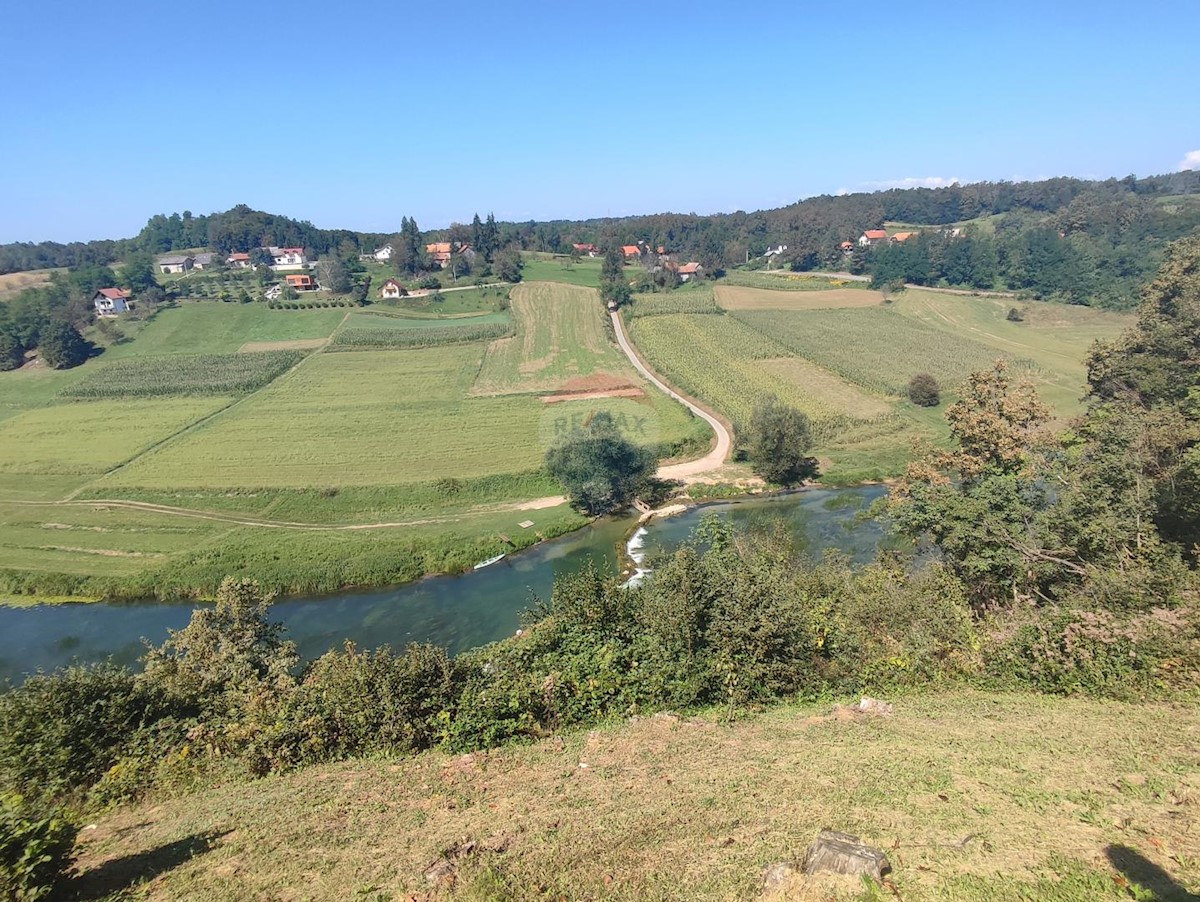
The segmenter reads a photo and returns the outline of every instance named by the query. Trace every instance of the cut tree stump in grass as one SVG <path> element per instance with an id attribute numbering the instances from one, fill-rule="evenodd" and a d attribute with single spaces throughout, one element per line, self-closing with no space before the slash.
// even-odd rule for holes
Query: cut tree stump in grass
<path id="1" fill-rule="evenodd" d="M 859 837 L 832 830 L 822 830 L 807 852 L 802 867 L 805 874 L 834 873 L 854 876 L 867 875 L 881 882 L 883 875 L 891 871 L 891 864 L 883 851 L 863 844 Z"/>

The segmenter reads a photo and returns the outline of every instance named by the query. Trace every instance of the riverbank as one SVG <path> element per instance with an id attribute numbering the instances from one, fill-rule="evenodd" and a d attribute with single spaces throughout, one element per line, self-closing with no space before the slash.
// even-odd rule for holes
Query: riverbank
<path id="1" fill-rule="evenodd" d="M 590 566 L 616 576 L 628 564 L 626 544 L 636 524 L 636 517 L 603 518 L 509 555 L 494 565 L 475 572 L 472 565 L 494 554 L 474 556 L 457 574 L 428 577 L 382 588 L 364 588 L 276 598 L 270 616 L 284 625 L 305 659 L 311 660 L 349 640 L 366 649 L 385 644 L 401 649 L 412 642 L 430 642 L 456 653 L 512 635 L 522 622 L 522 613 L 540 600 L 549 600 L 556 581 Z M 175 601 L 123 602 L 103 601 L 71 607 L 30 605 L 0 607 L 0 679 L 18 680 L 36 669 L 53 670 L 76 661 L 113 660 L 133 666 L 144 651 L 143 638 L 157 644 L 186 623 L 192 609 L 203 602 L 193 597 Z M 740 526 L 753 527 L 771 521 L 784 524 L 799 546 L 818 558 L 826 548 L 838 548 L 860 563 L 872 559 L 883 538 L 879 525 L 857 518 L 884 490 L 870 485 L 859 489 L 831 490 L 816 487 L 786 494 L 747 496 L 737 500 L 706 501 L 672 517 L 651 522 L 646 554 L 665 552 L 685 541 L 703 516 L 711 512 Z M 251 566 L 230 572 L 254 578 L 257 574 Z"/>

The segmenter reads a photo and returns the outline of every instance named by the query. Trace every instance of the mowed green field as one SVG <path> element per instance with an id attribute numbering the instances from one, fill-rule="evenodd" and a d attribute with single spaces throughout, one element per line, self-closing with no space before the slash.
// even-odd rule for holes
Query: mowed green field
<path id="1" fill-rule="evenodd" d="M 945 441 L 944 409 L 967 374 L 1005 357 L 1017 375 L 1032 380 L 1057 417 L 1066 418 L 1078 413 L 1086 381 L 1084 358 L 1093 340 L 1116 337 L 1131 318 L 1095 309 L 1040 303 L 1022 305 L 1024 322 L 1005 319 L 1014 302 L 909 289 L 890 303 L 840 309 L 806 308 L 796 303 L 794 292 L 753 289 L 753 309 L 736 310 L 724 315 L 644 315 L 631 321 L 632 339 L 653 365 L 684 388 L 735 420 L 745 420 L 758 397 L 771 393 L 809 413 L 828 480 L 842 482 L 896 475 L 908 461 L 913 439 Z M 919 371 L 932 373 L 943 387 L 943 406 L 936 409 L 919 409 L 905 399 L 906 383 Z"/>
<path id="2" fill-rule="evenodd" d="M 124 323 L 129 339 L 68 373 L 23 371 L 0 374 L 0 401 L 11 401 L 11 415 L 0 421 L 0 585 L 13 594 L 134 596 L 154 593 L 211 591 L 226 572 L 259 575 L 273 587 L 302 592 L 415 578 L 426 573 L 460 569 L 503 548 L 502 533 L 521 546 L 583 524 L 563 503 L 526 510 L 521 503 L 560 491 L 541 470 L 545 449 L 600 410 L 608 410 L 631 437 L 668 455 L 703 449 L 711 437 L 707 425 L 665 396 L 562 398 L 553 393 L 577 375 L 594 375 L 645 387 L 608 339 L 597 292 L 572 286 L 521 285 L 513 311 L 466 318 L 394 318 L 358 311 L 273 311 L 261 305 L 190 304 L 162 311 L 148 324 Z M 500 327 L 512 319 L 522 340 L 478 341 L 430 348 L 333 353 L 325 341 L 343 329 L 392 331 Z M 68 401 L 64 392 L 136 377 L 158 392 L 175 369 L 181 374 L 180 395 Z M 286 358 L 296 364 L 270 371 L 270 384 L 226 377 L 245 359 L 255 363 Z M 239 348 L 301 343 L 289 351 L 237 353 Z M 214 394 L 211 387 L 227 382 L 241 394 Z M 490 391 L 478 390 L 486 372 Z"/>
<path id="3" fill-rule="evenodd" d="M 556 255 L 540 253 L 528 253 L 523 256 L 522 278 L 526 282 L 555 282 L 595 288 L 599 287 L 602 258 L 598 257 L 592 258 L 586 256 L 576 260 L 566 255 Z"/>
<path id="4" fill-rule="evenodd" d="M 327 338 L 347 315 L 344 309 L 273 310 L 260 303 L 240 304 L 213 302 L 192 302 L 158 312 L 136 335 L 136 340 L 111 346 L 94 363 L 101 366 L 110 361 L 132 356 L 235 353 L 247 342 L 286 341 Z"/>
<path id="5" fill-rule="evenodd" d="M 569 379 L 603 373 L 633 377 L 633 371 L 625 357 L 609 339 L 607 317 L 595 289 L 550 283 L 524 283 L 513 289 L 510 302 L 518 324 L 515 336 L 494 342 L 488 348 L 474 386 L 474 393 L 486 395 L 555 390 Z"/>

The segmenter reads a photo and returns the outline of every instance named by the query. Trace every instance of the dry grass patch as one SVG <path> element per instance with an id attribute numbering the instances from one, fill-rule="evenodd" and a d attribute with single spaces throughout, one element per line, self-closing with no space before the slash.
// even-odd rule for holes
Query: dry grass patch
<path id="1" fill-rule="evenodd" d="M 349 762 L 112 813 L 81 838 L 82 888 L 117 861 L 203 840 L 204 849 L 147 882 L 133 897 L 229 899 L 453 898 L 458 899 L 742 899 L 758 896 L 763 866 L 797 857 L 821 827 L 847 830 L 888 851 L 902 899 L 1041 898 L 1039 880 L 1069 889 L 1079 872 L 1101 892 L 1055 898 L 1127 898 L 1105 856 L 1113 845 L 1128 846 L 1193 890 L 1200 879 L 1197 813 L 1200 809 L 1200 714 L 1194 704 L 1136 705 L 966 692 L 898 699 L 894 717 L 824 719 L 829 707 L 782 707 L 731 725 L 708 718 L 655 717 L 522 747 L 456 757 L 436 753 L 396 762 Z"/>
<path id="2" fill-rule="evenodd" d="M 876 291 L 863 289 L 840 289 L 797 291 L 778 290 L 730 285 L 717 285 L 714 290 L 717 302 L 723 308 L 729 310 L 804 310 L 869 307 L 880 304 L 883 300 L 882 294 Z"/>
<path id="3" fill-rule="evenodd" d="M 759 361 L 760 365 L 770 373 L 781 377 L 798 386 L 806 393 L 850 417 L 859 420 L 870 420 L 892 413 L 892 406 L 887 400 L 867 393 L 835 374 L 804 359 L 795 357 L 785 357 Z"/>
<path id="4" fill-rule="evenodd" d="M 328 342 L 329 338 L 315 338 L 311 339 L 281 340 L 277 341 L 256 341 L 246 342 L 238 348 L 238 353 L 249 353 L 294 350 L 306 350 L 323 348 Z"/>
<path id="5" fill-rule="evenodd" d="M 28 288 L 45 286 L 51 282 L 51 275 L 55 272 L 65 272 L 65 269 L 44 269 L 12 273 L 0 275 L 0 299 L 19 292 Z"/>

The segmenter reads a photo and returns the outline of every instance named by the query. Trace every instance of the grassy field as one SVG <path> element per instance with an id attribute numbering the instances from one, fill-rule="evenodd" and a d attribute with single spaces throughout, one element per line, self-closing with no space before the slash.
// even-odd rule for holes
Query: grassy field
<path id="1" fill-rule="evenodd" d="M 736 423 L 747 423 L 757 400 L 769 393 L 806 412 L 813 422 L 814 433 L 825 440 L 843 430 L 850 420 L 870 420 L 890 414 L 892 405 L 859 389 L 835 375 L 791 356 L 785 347 L 729 316 L 693 315 L 666 315 L 634 319 L 631 339 L 650 362 L 687 393 L 709 402 Z"/>
<path id="2" fill-rule="evenodd" d="M 473 389 L 474 394 L 491 395 L 553 390 L 572 378 L 601 373 L 628 374 L 632 372 L 627 360 L 609 339 L 610 325 L 595 290 L 561 284 L 525 283 L 513 289 L 511 303 L 518 324 L 515 336 L 496 341 L 489 345 Z"/>
<path id="3" fill-rule="evenodd" d="M 846 288 L 822 290 L 786 291 L 727 285 L 716 285 L 715 290 L 716 301 L 724 310 L 805 310 L 873 307 L 881 304 L 884 298 L 879 292 L 867 290 Z"/>
<path id="4" fill-rule="evenodd" d="M 117 466 L 201 418 L 229 404 L 229 397 L 175 398 L 167 400 L 102 400 L 61 404 L 29 410 L 0 423 L 0 473 L 39 475 L 98 474 Z"/>
<path id="5" fill-rule="evenodd" d="M 1129 317 L 1093 309 L 1041 303 L 1022 304 L 1023 322 L 1008 321 L 1011 300 L 980 298 L 909 289 L 886 306 L 872 300 L 869 306 L 831 309 L 827 299 L 873 298 L 868 291 L 770 291 L 756 287 L 716 285 L 720 306 L 744 304 L 725 315 L 646 315 L 631 320 L 632 339 L 657 369 L 734 420 L 744 420 L 759 396 L 771 392 L 808 413 L 813 420 L 819 456 L 829 482 L 847 482 L 888 477 L 900 472 L 909 458 L 913 439 L 943 442 L 948 435 L 943 412 L 968 372 L 989 366 L 998 356 L 1008 358 L 1016 372 L 1031 379 L 1059 419 L 1078 413 L 1086 379 L 1083 360 L 1093 340 L 1114 337 L 1129 323 Z M 943 386 L 943 406 L 934 410 L 917 408 L 904 398 L 909 378 L 921 371 L 931 372 Z M 808 297 L 822 299 L 810 309 Z"/>
<path id="6" fill-rule="evenodd" d="M 293 310 L 271 310 L 261 303 L 245 304 L 227 304 L 216 302 L 193 302 L 160 311 L 136 333 L 136 340 L 111 346 L 88 367 L 131 356 L 141 357 L 174 354 L 212 354 L 235 353 L 247 342 L 280 341 L 327 338 L 345 317 L 346 311 L 342 309 Z"/>
<path id="7" fill-rule="evenodd" d="M 373 283 L 372 307 L 384 310 L 393 310 L 401 312 L 413 312 L 438 316 L 463 314 L 500 312 L 505 305 L 511 288 L 505 286 L 461 288 L 391 300 L 378 299 L 378 289 L 381 283 Z"/>
<path id="8" fill-rule="evenodd" d="M 707 426 L 675 402 L 647 389 L 607 338 L 607 320 L 594 290 L 562 285 L 520 285 L 512 311 L 494 309 L 507 291 L 487 296 L 487 310 L 442 316 L 433 311 L 364 310 L 274 311 L 261 304 L 190 303 L 161 311 L 148 322 L 122 321 L 127 337 L 84 365 L 62 373 L 32 368 L 0 375 L 0 586 L 15 594 L 129 595 L 212 590 L 225 571 L 260 573 L 277 588 L 310 591 L 384 582 L 461 568 L 493 553 L 501 532 L 524 544 L 582 524 L 563 504 L 537 511 L 533 531 L 516 526 L 531 515 L 519 503 L 561 491 L 540 471 L 545 450 L 600 409 L 609 411 L 629 436 L 669 457 L 703 449 L 711 437 Z M 581 377 L 619 382 L 632 397 L 574 397 L 555 394 Z M 329 337 L 357 342 L 358 353 L 335 354 Z M 439 344 L 428 348 L 373 350 L 376 338 L 386 344 Z M 517 338 L 490 340 L 518 326 Z"/>
<path id="9" fill-rule="evenodd" d="M 903 900 L 946 902 L 1101 902 L 1134 899 L 1187 902 L 1200 887 L 1195 808 L 1200 791 L 1200 710 L 1193 704 L 1126 704 L 1022 695 L 962 692 L 896 698 L 892 717 L 833 717 L 828 704 L 780 706 L 729 724 L 716 713 L 698 717 L 658 716 L 555 737 L 533 745 L 454 757 L 434 752 L 399 761 L 351 761 L 252 782 L 239 782 L 104 814 L 77 846 L 80 897 L 94 899 L 400 899 L 521 900 L 530 898 L 640 900 L 696 899 Z M 851 832 L 888 852 L 893 889 L 869 888 L 855 880 L 793 878 L 773 893 L 762 895 L 762 871 L 774 863 L 796 861 L 823 827 Z M 444 881 L 428 881 L 426 870 L 445 859 Z"/>
<path id="10" fill-rule="evenodd" d="M 568 256 L 537 253 L 528 253 L 523 255 L 522 279 L 527 282 L 549 281 L 595 288 L 599 287 L 602 259 L 585 257 L 575 260 Z"/>
<path id="11" fill-rule="evenodd" d="M 722 285 L 785 291 L 825 291 L 833 289 L 845 288 L 849 290 L 870 290 L 867 282 L 863 281 L 841 279 L 828 274 L 810 273 L 797 273 L 786 270 L 732 270 L 721 281 Z"/>

